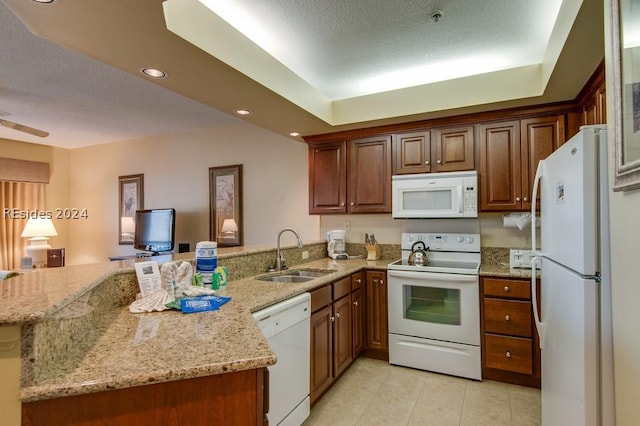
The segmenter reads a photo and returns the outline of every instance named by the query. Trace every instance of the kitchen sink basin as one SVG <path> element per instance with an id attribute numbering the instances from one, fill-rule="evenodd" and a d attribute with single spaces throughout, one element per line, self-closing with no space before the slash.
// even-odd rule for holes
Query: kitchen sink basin
<path id="1" fill-rule="evenodd" d="M 275 282 L 297 283 L 304 282 L 329 274 L 335 272 L 335 270 L 327 269 L 297 269 L 295 270 L 285 271 L 256 277 L 257 280 Z"/>
<path id="2" fill-rule="evenodd" d="M 314 279 L 313 277 L 306 277 L 294 275 L 272 275 L 270 276 L 264 276 L 256 278 L 262 281 L 281 282 L 292 283 L 296 283 L 305 282 Z"/>

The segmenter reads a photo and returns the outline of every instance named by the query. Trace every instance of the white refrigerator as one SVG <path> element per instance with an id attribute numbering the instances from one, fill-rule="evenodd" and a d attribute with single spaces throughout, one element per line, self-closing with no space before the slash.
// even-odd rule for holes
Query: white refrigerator
<path id="1" fill-rule="evenodd" d="M 615 424 L 614 403 L 609 232 L 607 147 L 606 126 L 583 126 L 577 134 L 539 164 L 534 183 L 534 192 L 540 187 L 541 248 L 537 251 L 535 219 L 532 225 L 532 249 L 541 262 L 540 299 L 536 297 L 535 269 L 532 268 L 532 292 L 536 327 L 540 338 L 541 366 L 542 426 L 569 425 L 596 425 L 609 426 Z M 534 219 L 536 206 L 535 197 L 531 212 Z"/>

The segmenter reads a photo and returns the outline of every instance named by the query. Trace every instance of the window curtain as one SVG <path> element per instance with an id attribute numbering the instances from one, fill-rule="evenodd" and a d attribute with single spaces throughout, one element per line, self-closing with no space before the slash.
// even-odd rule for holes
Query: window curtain
<path id="1" fill-rule="evenodd" d="M 26 256 L 27 239 L 20 237 L 29 217 L 19 217 L 30 212 L 45 210 L 45 183 L 10 182 L 0 181 L 0 231 L 0 270 L 20 269 L 21 257 Z"/>

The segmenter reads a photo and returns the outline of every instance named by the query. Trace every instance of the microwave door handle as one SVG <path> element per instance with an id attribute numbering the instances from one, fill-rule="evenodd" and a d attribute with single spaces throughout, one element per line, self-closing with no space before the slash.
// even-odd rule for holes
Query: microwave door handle
<path id="1" fill-rule="evenodd" d="M 463 189 L 464 185 L 462 185 L 457 187 L 458 193 L 458 213 L 462 214 L 464 210 L 463 199 L 464 201 L 463 194 Z"/>

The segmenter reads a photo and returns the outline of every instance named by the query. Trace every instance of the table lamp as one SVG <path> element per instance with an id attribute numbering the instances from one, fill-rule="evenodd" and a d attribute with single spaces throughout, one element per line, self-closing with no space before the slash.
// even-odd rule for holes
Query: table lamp
<path id="1" fill-rule="evenodd" d="M 135 225 L 134 218 L 130 216 L 122 216 L 121 219 L 121 236 L 123 241 L 134 241 Z"/>
<path id="2" fill-rule="evenodd" d="M 224 219 L 221 229 L 221 233 L 222 233 L 224 238 L 234 238 L 236 233 L 238 232 L 238 228 L 237 224 L 234 219 Z"/>
<path id="3" fill-rule="evenodd" d="M 22 238 L 29 238 L 30 244 L 26 249 L 27 253 L 33 260 L 33 264 L 37 267 L 43 267 L 46 263 L 46 253 L 51 247 L 48 243 L 49 237 L 58 235 L 51 219 L 45 218 L 30 218 L 27 223 L 21 235 Z"/>

